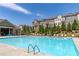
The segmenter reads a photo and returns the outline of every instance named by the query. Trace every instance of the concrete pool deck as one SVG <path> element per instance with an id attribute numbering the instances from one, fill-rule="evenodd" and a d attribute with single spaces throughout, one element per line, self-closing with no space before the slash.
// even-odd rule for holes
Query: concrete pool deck
<path id="1" fill-rule="evenodd" d="M 72 38 L 78 51 L 79 53 L 79 38 L 75 37 L 77 38 Z"/>
<path id="2" fill-rule="evenodd" d="M 32 53 L 27 53 L 27 50 L 19 48 L 17 48 L 13 46 L 8 45 L 6 44 L 0 43 L 0 56 L 41 56 L 46 54 L 40 54 L 40 53 L 35 55 Z"/>

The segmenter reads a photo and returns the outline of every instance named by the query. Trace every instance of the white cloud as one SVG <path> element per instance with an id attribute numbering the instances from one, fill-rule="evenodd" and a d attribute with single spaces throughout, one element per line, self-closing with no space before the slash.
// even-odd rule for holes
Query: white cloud
<path id="1" fill-rule="evenodd" d="M 0 7 L 1 6 L 14 10 L 21 12 L 25 14 L 31 14 L 31 11 L 28 10 L 23 8 L 23 7 L 20 6 L 16 4 L 10 3 L 0 3 Z"/>
<path id="2" fill-rule="evenodd" d="M 41 18 L 45 17 L 43 14 L 37 13 L 36 16 L 41 17 Z"/>

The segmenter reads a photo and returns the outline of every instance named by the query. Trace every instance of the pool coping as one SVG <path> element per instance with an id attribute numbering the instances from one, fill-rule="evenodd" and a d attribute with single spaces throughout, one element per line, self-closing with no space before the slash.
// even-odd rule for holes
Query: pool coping
<path id="1" fill-rule="evenodd" d="M 57 36 L 39 36 L 27 35 L 18 35 L 16 36 L 0 36 L 0 38 L 10 38 L 21 37 L 31 36 L 34 37 L 59 37 Z M 77 37 L 65 37 L 59 36 L 60 39 L 60 37 L 63 38 L 79 38 Z"/>

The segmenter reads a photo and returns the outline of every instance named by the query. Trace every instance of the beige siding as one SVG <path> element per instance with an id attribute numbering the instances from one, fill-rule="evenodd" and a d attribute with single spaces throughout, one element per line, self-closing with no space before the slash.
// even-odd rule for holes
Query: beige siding
<path id="1" fill-rule="evenodd" d="M 40 21 L 40 22 L 35 21 L 33 25 L 36 31 L 38 31 L 39 27 L 39 25 L 43 25 L 45 28 L 47 23 L 51 28 L 54 24 L 59 25 L 61 26 L 62 22 L 65 22 L 65 24 L 68 24 L 70 21 L 71 25 L 74 21 L 75 20 L 79 20 L 79 14 L 70 14 L 68 15 L 62 16 L 58 16 L 54 18 L 53 18 L 50 20 L 48 19 L 44 21 Z"/>
<path id="2" fill-rule="evenodd" d="M 79 14 L 77 14 L 77 18 L 79 22 Z"/>

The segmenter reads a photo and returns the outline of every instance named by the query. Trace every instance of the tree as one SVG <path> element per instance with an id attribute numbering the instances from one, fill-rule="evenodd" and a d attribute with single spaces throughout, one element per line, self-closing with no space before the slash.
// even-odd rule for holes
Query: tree
<path id="1" fill-rule="evenodd" d="M 67 31 L 72 31 L 72 26 L 69 22 L 67 25 Z"/>
<path id="2" fill-rule="evenodd" d="M 29 26 L 23 25 L 22 28 L 22 34 L 27 35 L 25 34 L 30 34 L 31 32 L 31 30 Z"/>
<path id="3" fill-rule="evenodd" d="M 45 30 L 44 34 L 45 32 L 45 35 L 47 35 L 49 31 L 48 32 L 49 28 L 47 23 L 46 25 Z"/>
<path id="4" fill-rule="evenodd" d="M 78 25 L 76 20 L 75 19 L 72 25 L 72 30 L 77 30 L 77 25 Z"/>
<path id="5" fill-rule="evenodd" d="M 53 28 L 52 26 L 50 31 L 52 32 L 50 32 L 52 36 L 54 33 L 54 26 Z"/>
<path id="6" fill-rule="evenodd" d="M 25 34 L 26 32 L 26 25 L 22 25 L 22 34 Z"/>
<path id="7" fill-rule="evenodd" d="M 33 33 L 33 29 L 30 25 L 29 27 L 29 32 L 32 33 Z"/>
<path id="8" fill-rule="evenodd" d="M 64 22 L 62 22 L 61 29 L 62 31 L 66 31 L 66 24 L 65 26 Z"/>
<path id="9" fill-rule="evenodd" d="M 77 23 L 78 25 L 77 26 L 77 30 L 79 30 L 79 20 Z"/>
<path id="10" fill-rule="evenodd" d="M 59 25 L 56 26 L 57 30 L 57 33 L 60 33 L 61 29 Z"/>
<path id="11" fill-rule="evenodd" d="M 51 27 L 48 27 L 48 34 L 51 34 Z"/>
<path id="12" fill-rule="evenodd" d="M 54 23 L 53 30 L 55 34 L 57 29 L 55 24 Z"/>
<path id="13" fill-rule="evenodd" d="M 32 33 L 35 33 L 34 27 L 31 27 Z"/>
<path id="14" fill-rule="evenodd" d="M 76 29 L 74 30 L 79 30 L 79 20 L 76 21 L 75 19 L 76 23 Z"/>
<path id="15" fill-rule="evenodd" d="M 38 33 L 43 34 L 44 32 L 44 27 L 45 26 L 41 25 L 40 24 Z"/>

